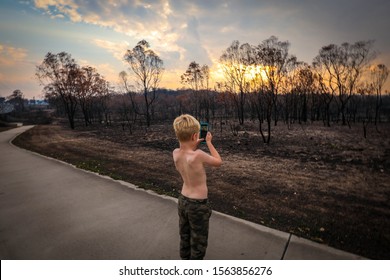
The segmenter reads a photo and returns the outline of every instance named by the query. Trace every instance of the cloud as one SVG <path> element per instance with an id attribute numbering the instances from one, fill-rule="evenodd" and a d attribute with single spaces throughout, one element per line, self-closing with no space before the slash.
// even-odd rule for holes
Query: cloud
<path id="1" fill-rule="evenodd" d="M 235 40 L 256 45 L 273 35 L 284 41 L 288 40 L 291 44 L 290 50 L 299 59 L 310 63 L 322 46 L 332 43 L 340 44 L 345 41 L 353 43 L 359 40 L 377 39 L 379 51 L 389 53 L 390 38 L 387 34 L 388 17 L 387 12 L 390 8 L 390 2 L 383 0 L 366 1 L 362 0 L 350 1 L 345 0 L 315 1 L 281 0 L 270 1 L 248 0 L 243 1 L 229 0 L 201 0 L 193 1 L 171 0 L 118 0 L 96 1 L 68 0 L 35 0 L 33 6 L 53 18 L 64 17 L 72 22 L 104 27 L 124 36 L 128 37 L 129 44 L 109 38 L 95 39 L 93 43 L 97 46 L 105 49 L 118 60 L 123 61 L 123 56 L 126 49 L 134 47 L 137 42 L 143 39 L 147 40 L 164 61 L 167 71 L 184 72 L 190 62 L 194 60 L 201 64 L 208 64 L 212 67 L 216 65 L 223 51 Z M 390 60 L 383 63 L 390 64 Z"/>
<path id="2" fill-rule="evenodd" d="M 126 1 L 88 1 L 66 0 L 35 0 L 34 3 L 36 8 L 43 10 L 53 16 L 63 15 L 68 18 L 73 22 L 84 22 L 90 24 L 111 28 L 116 31 L 127 35 L 136 37 L 140 35 L 153 37 L 153 38 L 166 32 L 169 27 L 167 24 L 167 18 L 171 12 L 168 1 L 145 1 L 132 0 Z"/>
<path id="3" fill-rule="evenodd" d="M 27 50 L 22 48 L 16 48 L 12 46 L 6 45 L 4 45 L 0 43 L 0 65 L 5 66 L 12 66 L 24 61 L 24 60 L 27 56 Z"/>
<path id="4" fill-rule="evenodd" d="M 54 18 L 58 17 L 65 16 L 69 17 L 71 21 L 78 22 L 82 21 L 82 17 L 78 12 L 78 10 L 79 6 L 72 0 L 35 0 L 34 3 L 36 8 L 42 9 L 45 11 Z"/>
<path id="5" fill-rule="evenodd" d="M 7 96 L 11 94 L 13 90 L 17 89 L 21 89 L 25 93 L 27 93 L 26 97 L 32 98 L 32 96 L 39 96 L 40 89 L 38 88 L 38 84 L 34 77 L 35 65 L 30 59 L 30 55 L 28 50 L 23 48 L 19 48 L 8 44 L 4 44 L 0 42 L 0 96 Z"/>
<path id="6" fill-rule="evenodd" d="M 126 50 L 130 48 L 129 43 L 125 42 L 120 43 L 116 43 L 111 41 L 100 39 L 94 39 L 93 41 L 95 45 L 104 49 L 105 49 L 110 53 L 118 60 L 123 62 L 124 60 L 124 56 L 126 52 Z"/>
<path id="7" fill-rule="evenodd" d="M 201 64 L 211 64 L 211 59 L 210 59 L 206 49 L 202 43 L 201 37 L 199 33 L 199 20 L 195 17 L 190 17 L 186 23 L 176 43 L 180 47 L 181 51 L 181 60 L 185 62 L 188 66 L 190 62 L 195 61 Z"/>
<path id="8" fill-rule="evenodd" d="M 199 48 L 199 44 L 193 44 L 194 40 L 199 41 L 199 36 L 196 29 L 198 28 L 193 17 L 188 21 L 184 11 L 178 11 L 177 8 L 172 6 L 168 0 L 150 1 L 128 0 L 130 1 L 88 1 L 66 0 L 34 0 L 35 7 L 44 11 L 53 18 L 64 16 L 73 22 L 83 22 L 89 24 L 110 28 L 117 32 L 130 37 L 133 41 L 137 42 L 143 39 L 147 40 L 158 54 L 164 53 L 168 53 L 172 56 L 177 56 L 182 60 L 191 60 L 185 56 L 193 52 L 197 52 Z M 108 50 L 118 59 L 122 59 L 123 54 L 118 54 L 117 46 L 109 45 L 108 41 L 100 40 L 96 40 L 95 44 Z M 181 28 L 188 23 L 188 28 Z M 207 51 L 203 51 L 203 55 L 207 55 Z M 187 4 L 182 9 L 188 9 Z M 189 43 L 191 48 L 186 50 Z"/>
<path id="9" fill-rule="evenodd" d="M 86 60 L 80 60 L 79 63 L 80 66 L 89 66 L 96 69 L 100 75 L 104 77 L 105 79 L 111 83 L 114 83 L 118 81 L 119 73 L 112 65 L 108 63 L 104 63 L 96 64 L 90 61 Z"/>
<path id="10" fill-rule="evenodd" d="M 160 56 L 167 53 L 169 57 L 176 57 L 180 59 L 173 62 L 166 62 L 171 67 L 182 67 L 194 60 L 203 64 L 210 64 L 218 59 L 223 49 L 227 47 L 233 40 L 238 39 L 242 41 L 255 38 L 256 42 L 249 43 L 258 43 L 272 35 L 279 34 L 267 34 L 257 40 L 260 31 L 265 30 L 264 25 L 280 21 L 293 12 L 293 5 L 288 1 L 276 1 L 279 5 L 273 5 L 255 0 L 240 2 L 230 0 L 216 1 L 146 0 L 148 1 L 134 0 L 85 1 L 77 0 L 35 0 L 35 7 L 44 10 L 52 17 L 63 15 L 75 22 L 82 22 L 103 27 L 110 28 L 119 33 L 124 34 L 136 42 L 145 39 Z M 101 42 L 94 42 L 107 49 L 111 48 Z M 110 51 L 119 60 L 119 54 L 111 49 Z"/>

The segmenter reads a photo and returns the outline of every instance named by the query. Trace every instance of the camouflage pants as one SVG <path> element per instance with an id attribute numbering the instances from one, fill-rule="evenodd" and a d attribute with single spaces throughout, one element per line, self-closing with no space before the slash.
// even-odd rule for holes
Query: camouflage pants
<path id="1" fill-rule="evenodd" d="M 180 232 L 180 257 L 183 259 L 203 259 L 205 255 L 208 243 L 208 239 L 209 219 L 211 215 L 211 208 L 207 199 L 202 200 L 192 199 L 180 195 L 178 203 L 179 224 Z"/>

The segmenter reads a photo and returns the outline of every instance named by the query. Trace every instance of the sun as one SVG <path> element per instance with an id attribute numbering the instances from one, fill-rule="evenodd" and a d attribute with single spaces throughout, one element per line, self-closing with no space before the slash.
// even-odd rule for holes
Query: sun
<path id="1" fill-rule="evenodd" d="M 220 81 L 224 79 L 224 74 L 223 65 L 220 63 L 216 63 L 214 67 L 211 68 L 211 77 L 216 81 Z"/>
<path id="2" fill-rule="evenodd" d="M 267 67 L 260 65 L 252 65 L 254 66 L 249 66 L 247 69 L 247 77 L 251 80 L 256 80 L 260 79 L 263 81 L 264 81 L 268 80 L 267 75 Z"/>
<path id="3" fill-rule="evenodd" d="M 249 65 L 251 66 L 244 65 L 238 64 L 240 65 L 232 65 L 230 66 L 231 70 L 237 70 L 245 72 L 244 75 L 245 77 L 248 81 L 260 79 L 264 81 L 268 80 L 267 75 L 267 68 L 266 66 L 258 65 Z M 218 62 L 214 68 L 213 66 L 212 73 L 212 77 L 217 80 L 223 80 L 225 76 L 225 72 L 228 66 L 224 64 L 219 63 Z"/>
<path id="4" fill-rule="evenodd" d="M 215 84 L 222 81 L 226 80 L 227 75 L 236 75 L 232 73 L 242 73 L 244 78 L 246 82 L 254 86 L 267 84 L 268 80 L 268 74 L 270 69 L 268 66 L 258 65 L 246 65 L 240 64 L 228 65 L 218 62 L 213 65 L 213 66 L 210 70 L 211 84 Z"/>

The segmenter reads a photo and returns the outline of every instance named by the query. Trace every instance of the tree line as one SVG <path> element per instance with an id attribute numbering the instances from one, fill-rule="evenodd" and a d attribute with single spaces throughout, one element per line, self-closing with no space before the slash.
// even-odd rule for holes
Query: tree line
<path id="1" fill-rule="evenodd" d="M 215 123 L 222 130 L 225 126 L 234 133 L 249 120 L 258 122 L 258 129 L 264 143 L 269 143 L 271 139 L 271 127 L 282 121 L 287 124 L 321 121 L 328 127 L 335 122 L 348 126 L 358 122 L 362 123 L 365 133 L 368 124 L 378 125 L 379 121 L 389 121 L 390 101 L 388 95 L 384 95 L 383 88 L 390 71 L 384 64 L 372 64 L 376 54 L 373 49 L 373 41 L 361 41 L 354 43 L 332 44 L 322 47 L 310 65 L 300 61 L 289 50 L 290 45 L 288 41 L 281 41 L 273 36 L 256 45 L 235 41 L 222 53 L 219 62 L 223 75 L 223 81 L 216 82 L 211 88 L 211 78 L 209 66 L 192 61 L 181 76 L 182 89 L 174 90 L 163 89 L 159 87 L 164 71 L 163 61 L 150 47 L 148 41 L 142 40 L 135 47 L 124 54 L 124 59 L 129 65 L 129 73 L 125 71 L 120 72 L 120 87 L 114 88 L 92 67 L 80 67 L 68 53 L 63 52 L 56 54 L 48 53 L 36 70 L 36 74 L 44 89 L 45 96 L 58 110 L 67 116 L 71 128 L 75 128 L 75 117 L 79 114 L 83 119 L 86 127 L 96 121 L 109 124 L 114 121 L 122 125 L 123 131 L 127 127 L 131 133 L 136 123 L 148 127 L 155 121 L 171 119 L 182 113 L 189 113 L 201 120 Z M 130 83 L 130 77 L 134 78 L 135 84 Z"/>

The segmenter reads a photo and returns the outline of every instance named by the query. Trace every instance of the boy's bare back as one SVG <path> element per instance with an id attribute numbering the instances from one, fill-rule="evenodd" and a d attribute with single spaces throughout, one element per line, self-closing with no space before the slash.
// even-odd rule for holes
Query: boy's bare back
<path id="1" fill-rule="evenodd" d="M 217 166 L 221 165 L 222 161 L 218 153 L 211 142 L 212 136 L 210 132 L 206 135 L 206 142 L 211 154 L 210 155 L 196 148 L 201 140 L 202 139 L 198 139 L 198 134 L 192 141 L 186 142 L 180 142 L 180 148 L 173 150 L 173 157 L 176 168 L 179 172 L 183 180 L 182 195 L 183 195 L 189 198 L 198 199 L 206 199 L 208 196 L 208 192 L 204 165 Z"/>

